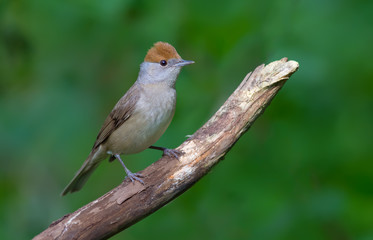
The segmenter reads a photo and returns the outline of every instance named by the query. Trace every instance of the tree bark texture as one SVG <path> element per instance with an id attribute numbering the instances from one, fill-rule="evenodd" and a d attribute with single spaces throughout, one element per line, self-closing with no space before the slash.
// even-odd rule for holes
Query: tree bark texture
<path id="1" fill-rule="evenodd" d="M 45 230 L 34 238 L 35 240 L 48 239 L 106 239 L 129 227 L 157 210 L 184 192 L 207 173 L 210 169 L 222 159 L 240 137 L 253 123 L 268 105 L 287 80 L 300 67 L 297 62 L 284 58 L 266 65 L 258 66 L 253 72 L 248 74 L 239 86 L 207 123 L 206 123 L 176 149 L 183 152 L 179 160 L 165 156 L 142 171 L 144 178 L 145 186 L 137 182 L 133 183 L 127 179 L 117 187 L 96 200 L 54 222 Z"/>

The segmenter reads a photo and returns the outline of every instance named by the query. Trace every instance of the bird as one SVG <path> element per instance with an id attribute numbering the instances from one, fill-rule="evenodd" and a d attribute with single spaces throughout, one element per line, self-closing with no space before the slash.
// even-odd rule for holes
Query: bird
<path id="1" fill-rule="evenodd" d="M 99 132 L 89 155 L 73 178 L 65 188 L 61 194 L 63 196 L 80 190 L 86 182 L 92 173 L 99 165 L 104 160 L 108 158 L 110 162 L 116 159 L 120 162 L 124 169 L 128 178 L 133 182 L 137 181 L 143 184 L 142 175 L 138 173 L 132 173 L 125 165 L 120 156 L 138 153 L 149 148 L 162 150 L 164 155 L 178 158 L 182 153 L 177 150 L 154 146 L 153 145 L 163 134 L 168 127 L 175 113 L 176 99 L 175 83 L 182 67 L 193 63 L 195 61 L 183 60 L 173 46 L 166 42 L 156 42 L 148 51 L 140 67 L 138 78 L 124 95 L 119 100 L 105 120 Z"/>

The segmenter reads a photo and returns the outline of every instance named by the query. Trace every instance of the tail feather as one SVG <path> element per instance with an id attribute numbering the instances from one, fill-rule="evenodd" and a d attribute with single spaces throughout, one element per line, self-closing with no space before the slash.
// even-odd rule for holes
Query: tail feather
<path id="1" fill-rule="evenodd" d="M 63 196 L 70 192 L 71 193 L 78 191 L 82 188 L 90 176 L 93 172 L 98 166 L 101 161 L 96 159 L 93 159 L 94 155 L 94 154 L 91 153 L 82 166 L 75 175 L 73 179 L 70 182 L 65 188 L 61 194 L 61 196 Z"/>

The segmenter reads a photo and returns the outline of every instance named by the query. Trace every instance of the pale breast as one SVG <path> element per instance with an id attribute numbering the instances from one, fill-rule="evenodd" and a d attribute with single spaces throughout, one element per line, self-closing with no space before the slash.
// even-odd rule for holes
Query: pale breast
<path id="1" fill-rule="evenodd" d="M 113 153 L 124 154 L 131 154 L 141 152 L 156 142 L 162 135 L 170 124 L 174 114 L 176 101 L 176 92 L 174 89 L 167 86 L 154 86 L 150 84 L 145 85 L 147 86 L 143 86 L 140 99 L 136 104 L 135 110 L 129 119 L 122 124 L 118 129 L 114 131 L 108 139 L 105 145 L 107 150 Z"/>

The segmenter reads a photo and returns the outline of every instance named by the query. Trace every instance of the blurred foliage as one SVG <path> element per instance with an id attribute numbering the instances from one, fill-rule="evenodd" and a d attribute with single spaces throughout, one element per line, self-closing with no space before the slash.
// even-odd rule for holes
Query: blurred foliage
<path id="1" fill-rule="evenodd" d="M 59 194 L 86 158 L 104 119 L 116 102 L 134 82 L 144 56 L 153 43 L 160 40 L 169 42 L 175 46 L 182 57 L 197 62 L 183 70 L 177 83 L 178 101 L 175 119 L 157 145 L 175 147 L 202 125 L 217 109 L 237 86 L 246 74 L 258 65 L 286 57 L 300 62 L 300 69 L 286 84 L 264 113 L 217 167 L 187 192 L 159 211 L 114 237 L 115 239 L 373 239 L 373 77 L 372 68 L 373 16 L 373 2 L 364 0 L 352 1 L 290 0 L 208 1 L 80 0 L 57 1 L 41 0 L 2 0 L 0 4 L 0 202 L 0 239 L 29 239 L 43 230 L 53 221 L 93 200 L 119 184 L 124 177 L 124 172 L 118 163 L 103 163 L 80 192 L 61 198 Z M 161 153 L 147 150 L 142 153 L 125 157 L 128 167 L 134 171 L 141 170 L 159 158 Z"/>

